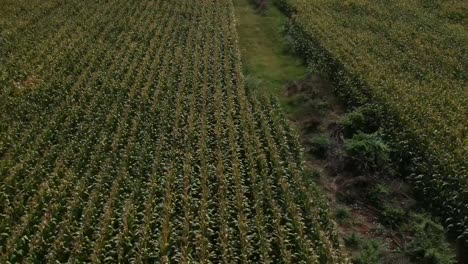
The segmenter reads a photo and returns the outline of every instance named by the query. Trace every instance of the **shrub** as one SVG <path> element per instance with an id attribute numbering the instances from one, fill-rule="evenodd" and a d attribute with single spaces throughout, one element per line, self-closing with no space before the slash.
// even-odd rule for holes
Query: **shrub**
<path id="1" fill-rule="evenodd" d="M 371 240 L 367 242 L 362 246 L 362 249 L 359 255 L 353 258 L 352 262 L 355 264 L 372 264 L 381 263 L 383 262 L 384 248 L 383 244 L 379 242 L 374 240 Z"/>
<path id="2" fill-rule="evenodd" d="M 345 137 L 349 138 L 358 133 L 358 132 L 371 133 L 376 132 L 379 128 L 379 123 L 376 112 L 370 107 L 360 107 L 347 114 L 340 119 L 339 124 L 342 127 Z"/>
<path id="3" fill-rule="evenodd" d="M 390 160 L 390 149 L 377 133 L 372 134 L 358 133 L 351 139 L 345 140 L 345 148 L 350 167 L 356 170 L 360 173 L 375 172 L 389 168 Z"/>
<path id="4" fill-rule="evenodd" d="M 351 218 L 351 214 L 350 210 L 345 207 L 341 207 L 336 210 L 336 218 L 338 222 L 345 222 L 347 220 Z"/>
<path id="5" fill-rule="evenodd" d="M 401 208 L 390 206 L 386 206 L 382 212 L 380 218 L 380 222 L 386 225 L 389 225 L 395 227 L 400 225 L 407 219 L 408 215 L 406 211 Z"/>
<path id="6" fill-rule="evenodd" d="M 374 206 L 378 208 L 382 208 L 382 200 L 386 199 L 390 192 L 389 188 L 386 185 L 382 184 L 377 184 L 371 188 L 368 193 L 367 197 L 370 203 Z"/>
<path id="7" fill-rule="evenodd" d="M 405 253 L 414 261 L 418 263 L 433 264 L 449 264 L 454 263 L 455 256 L 450 246 L 446 241 L 443 227 L 439 224 L 431 220 L 428 215 L 416 214 L 411 222 L 412 225 L 408 228 L 414 233 L 414 239 L 408 246 Z"/>
<path id="8" fill-rule="evenodd" d="M 362 243 L 362 239 L 358 236 L 357 237 L 356 233 L 352 233 L 352 234 L 344 236 L 343 239 L 346 246 L 346 247 L 354 249 L 358 249 Z"/>
<path id="9" fill-rule="evenodd" d="M 309 148 L 310 152 L 311 153 L 318 158 L 325 158 L 328 151 L 330 147 L 331 143 L 330 139 L 329 139 L 328 135 L 320 134 L 322 135 L 317 135 L 312 138 L 309 143 L 310 144 Z"/>

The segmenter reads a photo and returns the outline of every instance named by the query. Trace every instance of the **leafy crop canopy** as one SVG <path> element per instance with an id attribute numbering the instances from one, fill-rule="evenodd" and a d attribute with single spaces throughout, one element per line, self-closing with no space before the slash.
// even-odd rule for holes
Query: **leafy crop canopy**
<path id="1" fill-rule="evenodd" d="M 255 98 L 244 91 L 232 1 L 177 0 L 165 1 L 81 1 L 71 0 L 35 9 L 39 2 L 31 1 L 31 17 L 26 27 L 21 23 L 9 25 L 8 34 L 1 33 L 8 41 L 8 52 L 3 55 L 0 70 L 1 96 L 0 133 L 0 262 L 52 263 L 67 262 L 207 263 L 236 262 L 252 263 L 347 262 L 340 252 L 334 228 L 323 200 L 303 178 L 301 153 L 295 133 L 289 127 L 274 101 L 267 98 Z"/>

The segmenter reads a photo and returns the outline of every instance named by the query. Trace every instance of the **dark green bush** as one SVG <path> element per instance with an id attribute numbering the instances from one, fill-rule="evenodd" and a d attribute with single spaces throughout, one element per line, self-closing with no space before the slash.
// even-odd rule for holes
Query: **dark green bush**
<path id="1" fill-rule="evenodd" d="M 331 143 L 330 139 L 328 135 L 320 134 L 322 135 L 317 135 L 311 138 L 309 142 L 309 152 L 318 158 L 325 158 L 328 151 L 331 145 Z"/>
<path id="2" fill-rule="evenodd" d="M 416 214 L 411 221 L 411 225 L 409 228 L 414 234 L 414 238 L 407 248 L 406 253 L 411 259 L 417 263 L 432 264 L 450 264 L 455 263 L 455 256 L 453 251 L 445 238 L 444 228 L 439 224 L 431 220 L 429 215 Z"/>
<path id="3" fill-rule="evenodd" d="M 386 185 L 382 184 L 377 184 L 371 188 L 368 192 L 367 198 L 370 204 L 371 204 L 377 208 L 382 209 L 383 203 L 382 205 L 382 201 L 386 199 L 390 193 L 390 189 Z"/>
<path id="4" fill-rule="evenodd" d="M 383 262 L 384 250 L 384 245 L 381 243 L 377 241 L 373 240 L 370 240 L 365 242 L 361 249 L 360 254 L 352 259 L 352 263 L 357 264 L 374 264 L 381 263 Z"/>
<path id="5" fill-rule="evenodd" d="M 336 210 L 336 218 L 338 222 L 345 222 L 345 221 L 350 219 L 351 218 L 351 214 L 350 210 L 345 207 L 341 207 Z"/>
<path id="6" fill-rule="evenodd" d="M 380 125 L 378 120 L 376 111 L 369 106 L 364 106 L 355 109 L 354 111 L 348 113 L 342 117 L 338 123 L 342 127 L 345 137 L 349 138 L 356 134 L 360 132 L 369 133 L 373 133 L 378 130 Z"/>
<path id="7" fill-rule="evenodd" d="M 343 238 L 344 242 L 346 246 L 346 247 L 354 249 L 359 249 L 363 241 L 362 240 L 360 237 L 355 234 L 357 233 L 353 233 L 349 235 L 345 235 Z"/>
<path id="8" fill-rule="evenodd" d="M 345 141 L 345 150 L 349 165 L 353 169 L 359 173 L 363 173 L 383 171 L 389 168 L 390 160 L 390 149 L 378 134 L 366 134 L 360 132 L 349 139 Z"/>
<path id="9" fill-rule="evenodd" d="M 396 227 L 402 224 L 408 217 L 408 213 L 404 210 L 401 208 L 390 206 L 386 206 L 382 212 L 380 216 L 380 222 L 386 225 Z"/>

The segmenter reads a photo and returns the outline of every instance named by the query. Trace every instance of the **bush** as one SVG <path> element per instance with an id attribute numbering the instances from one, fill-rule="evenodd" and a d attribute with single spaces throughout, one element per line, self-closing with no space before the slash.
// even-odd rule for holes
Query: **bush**
<path id="1" fill-rule="evenodd" d="M 341 207 L 336 210 L 336 214 L 335 215 L 338 222 L 342 223 L 351 218 L 351 213 L 349 209 L 345 207 Z"/>
<path id="2" fill-rule="evenodd" d="M 406 211 L 401 208 L 390 206 L 386 206 L 382 212 L 380 218 L 380 222 L 386 225 L 390 225 L 391 226 L 396 227 L 400 225 L 407 219 L 408 215 Z"/>
<path id="3" fill-rule="evenodd" d="M 367 197 L 369 203 L 376 207 L 380 209 L 382 209 L 382 201 L 388 198 L 388 196 L 390 193 L 390 189 L 386 185 L 378 183 L 369 190 Z"/>
<path id="4" fill-rule="evenodd" d="M 358 133 L 351 139 L 345 140 L 345 145 L 346 155 L 349 162 L 349 166 L 361 173 L 382 171 L 389 168 L 390 160 L 390 149 L 377 133 L 372 134 Z"/>
<path id="5" fill-rule="evenodd" d="M 379 123 L 376 112 L 371 107 L 365 106 L 364 107 L 360 107 L 349 113 L 343 116 L 338 123 L 342 127 L 345 137 L 349 138 L 356 134 L 360 132 L 367 133 L 372 133 L 376 132 L 379 128 Z"/>
<path id="6" fill-rule="evenodd" d="M 455 256 L 450 246 L 446 241 L 443 227 L 439 224 L 432 221 L 427 215 L 416 214 L 411 222 L 412 226 L 408 228 L 414 233 L 414 239 L 407 248 L 406 253 L 412 260 L 418 263 L 431 264 L 450 264 L 455 263 Z"/>
<path id="7" fill-rule="evenodd" d="M 383 244 L 379 242 L 374 240 L 370 240 L 363 245 L 359 255 L 353 258 L 352 263 L 357 264 L 371 264 L 382 263 L 383 261 L 384 252 L 384 248 Z"/>
<path id="8" fill-rule="evenodd" d="M 385 250 L 386 249 L 384 245 L 381 241 L 370 239 L 366 239 L 362 238 L 355 233 L 351 233 L 353 234 L 345 235 L 343 238 L 345 246 L 349 249 L 351 249 L 359 254 L 353 256 L 352 261 L 353 264 L 370 264 L 383 263 Z"/>
<path id="9" fill-rule="evenodd" d="M 325 158 L 328 151 L 331 145 L 331 142 L 328 136 L 329 135 L 320 134 L 322 135 L 317 135 L 312 138 L 309 143 L 310 144 L 309 149 L 310 153 L 311 153 L 318 158 Z"/>
<path id="10" fill-rule="evenodd" d="M 356 233 L 352 233 L 352 234 L 344 236 L 343 239 L 346 246 L 346 247 L 354 249 L 359 249 L 362 243 L 362 239 L 358 236 L 357 237 Z"/>

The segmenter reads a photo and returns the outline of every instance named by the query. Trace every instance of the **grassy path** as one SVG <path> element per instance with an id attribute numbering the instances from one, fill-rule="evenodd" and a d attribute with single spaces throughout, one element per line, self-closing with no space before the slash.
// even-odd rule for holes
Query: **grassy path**
<path id="1" fill-rule="evenodd" d="M 264 93 L 276 95 L 282 102 L 284 98 L 281 94 L 286 83 L 299 79 L 306 74 L 306 68 L 300 59 L 291 55 L 287 51 L 288 47 L 284 37 L 279 29 L 286 23 L 287 19 L 275 6 L 270 6 L 263 15 L 258 15 L 251 6 L 248 0 L 235 0 L 236 16 L 243 19 L 237 21 L 240 48 L 242 56 L 243 70 L 247 83 L 254 83 Z"/>

